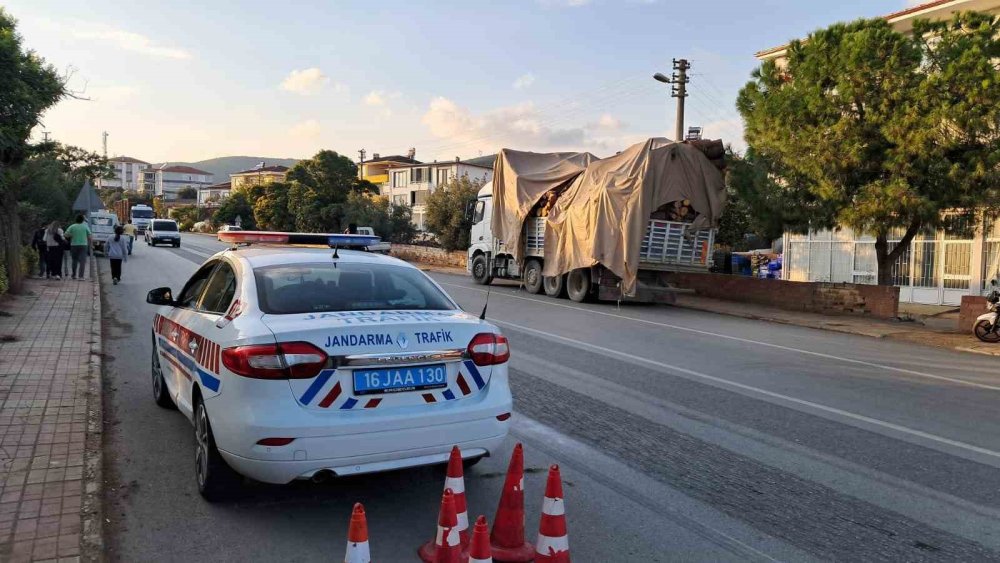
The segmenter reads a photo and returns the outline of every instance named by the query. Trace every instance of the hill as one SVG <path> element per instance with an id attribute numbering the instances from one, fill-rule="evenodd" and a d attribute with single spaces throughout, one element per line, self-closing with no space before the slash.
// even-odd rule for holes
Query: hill
<path id="1" fill-rule="evenodd" d="M 194 162 L 170 162 L 169 165 L 176 165 L 189 166 L 212 173 L 214 177 L 214 182 L 219 183 L 228 181 L 229 174 L 253 168 L 262 161 L 269 165 L 281 165 L 290 167 L 297 163 L 298 159 L 279 158 L 250 156 L 225 156 Z M 158 163 L 153 166 L 158 166 L 163 163 Z"/>

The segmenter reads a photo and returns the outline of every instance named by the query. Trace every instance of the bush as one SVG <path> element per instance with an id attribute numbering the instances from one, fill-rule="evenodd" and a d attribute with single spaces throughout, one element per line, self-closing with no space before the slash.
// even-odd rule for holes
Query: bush
<path id="1" fill-rule="evenodd" d="M 0 296 L 6 294 L 9 288 L 6 267 L 4 262 L 0 259 Z"/>
<path id="2" fill-rule="evenodd" d="M 22 272 L 27 276 L 31 275 L 38 270 L 39 262 L 39 257 L 36 249 L 29 245 L 26 245 L 22 247 L 21 261 L 22 265 Z"/>

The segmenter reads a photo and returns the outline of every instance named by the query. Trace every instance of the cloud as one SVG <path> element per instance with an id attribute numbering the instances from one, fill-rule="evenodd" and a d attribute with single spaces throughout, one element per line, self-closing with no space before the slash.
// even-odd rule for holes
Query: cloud
<path id="1" fill-rule="evenodd" d="M 532 148 L 580 148 L 584 143 L 585 132 L 582 127 L 556 128 L 546 124 L 536 107 L 530 102 L 498 108 L 476 116 L 467 109 L 444 97 L 437 97 L 431 101 L 427 111 L 422 118 L 422 122 L 433 136 L 447 141 L 450 147 L 455 146 L 459 152 L 481 148 L 491 150 L 504 146 Z"/>
<path id="2" fill-rule="evenodd" d="M 624 125 L 621 120 L 609 114 L 603 114 L 596 123 L 590 125 L 590 128 L 606 131 L 617 131 L 622 129 Z"/>
<path id="3" fill-rule="evenodd" d="M 591 0 L 537 0 L 541 5 L 547 7 L 567 7 L 572 8 L 581 7 L 589 4 Z"/>
<path id="4" fill-rule="evenodd" d="M 296 138 L 306 140 L 315 140 L 320 136 L 322 129 L 318 121 L 314 119 L 310 119 L 296 124 L 289 129 L 289 135 Z"/>
<path id="5" fill-rule="evenodd" d="M 529 87 L 535 82 L 535 78 L 533 74 L 528 73 L 519 77 L 514 81 L 513 86 L 516 89 L 524 89 Z"/>
<path id="6" fill-rule="evenodd" d="M 119 49 L 159 58 L 165 58 L 183 60 L 192 58 L 192 54 L 185 49 L 161 45 L 152 39 L 139 33 L 118 28 L 107 24 L 77 20 L 66 22 L 60 22 L 49 20 L 42 20 L 42 24 L 58 33 L 79 39 L 107 44 Z"/>
<path id="7" fill-rule="evenodd" d="M 378 107 L 383 107 L 389 104 L 389 101 L 400 97 L 402 95 L 398 92 L 392 92 L 388 93 L 381 90 L 373 90 L 366 95 L 364 99 L 364 103 L 369 106 Z"/>
<path id="8" fill-rule="evenodd" d="M 298 93 L 304 95 L 311 95 L 317 93 L 330 83 L 330 79 L 318 67 L 312 67 L 301 70 L 292 70 L 289 74 L 282 82 L 280 86 L 282 90 Z M 333 84 L 333 90 L 338 92 L 346 89 L 342 84 Z"/>

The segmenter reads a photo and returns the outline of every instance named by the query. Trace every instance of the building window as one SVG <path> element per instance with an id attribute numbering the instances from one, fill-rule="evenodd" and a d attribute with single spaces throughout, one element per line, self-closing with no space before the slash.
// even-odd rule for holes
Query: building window
<path id="1" fill-rule="evenodd" d="M 393 187 L 402 187 L 407 185 L 407 174 L 405 171 L 393 172 L 393 181 L 392 183 Z"/>
<path id="2" fill-rule="evenodd" d="M 426 203 L 427 198 L 429 194 L 429 190 L 415 190 L 411 192 L 411 205 L 422 205 Z"/>
<path id="3" fill-rule="evenodd" d="M 397 205 L 403 206 L 407 205 L 407 196 L 403 195 L 397 195 L 393 197 L 393 203 Z"/>
<path id="4" fill-rule="evenodd" d="M 449 168 L 438 168 L 436 172 L 437 176 L 436 181 L 436 186 L 441 186 L 448 183 L 449 179 Z"/>
<path id="5" fill-rule="evenodd" d="M 410 181 L 413 183 L 418 183 L 430 181 L 429 180 L 426 168 L 412 168 L 410 172 L 411 172 Z"/>

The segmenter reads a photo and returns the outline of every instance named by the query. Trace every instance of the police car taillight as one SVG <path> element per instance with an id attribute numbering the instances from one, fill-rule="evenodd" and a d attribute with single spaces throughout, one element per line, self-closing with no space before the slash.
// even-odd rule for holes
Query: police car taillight
<path id="1" fill-rule="evenodd" d="M 222 353 L 222 361 L 226 368 L 239 376 L 262 379 L 306 379 L 314 377 L 325 367 L 328 357 L 324 351 L 307 342 L 292 342 L 276 344 L 241 346 L 224 349 Z"/>
<path id="2" fill-rule="evenodd" d="M 468 353 L 473 362 L 478 366 L 487 366 L 501 364 L 507 361 L 510 356 L 508 340 L 505 336 L 491 333 L 481 333 L 474 336 L 468 347 Z"/>

